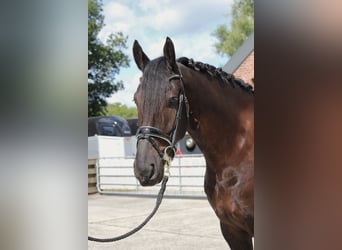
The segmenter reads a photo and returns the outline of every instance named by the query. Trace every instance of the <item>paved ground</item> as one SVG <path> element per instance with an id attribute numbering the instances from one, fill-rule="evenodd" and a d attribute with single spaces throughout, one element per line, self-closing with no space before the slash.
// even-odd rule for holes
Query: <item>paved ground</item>
<path id="1" fill-rule="evenodd" d="M 207 200 L 185 199 L 178 199 L 164 198 L 158 212 L 145 227 L 134 235 L 126 239 L 113 243 L 97 243 L 88 241 L 88 250 L 112 249 L 133 250 L 169 250 L 230 249 L 221 235 L 219 227 L 219 222 L 210 206 Z M 123 234 L 137 225 L 141 223 L 152 210 L 155 204 L 155 198 L 141 197 L 118 196 L 93 194 L 88 196 L 88 229 L 89 235 L 96 237 L 103 237 L 107 238 Z"/>

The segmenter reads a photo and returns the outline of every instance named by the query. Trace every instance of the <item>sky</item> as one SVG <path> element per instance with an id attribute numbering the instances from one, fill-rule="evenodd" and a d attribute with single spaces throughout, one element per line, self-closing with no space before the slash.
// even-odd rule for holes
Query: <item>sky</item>
<path id="1" fill-rule="evenodd" d="M 229 14 L 231 5 L 233 0 L 180 0 L 176 1 L 168 0 L 103 0 L 103 10 L 105 27 L 100 31 L 99 38 L 104 42 L 109 34 L 121 31 L 124 35 L 128 37 L 127 45 L 128 49 L 123 51 L 129 56 L 130 62 L 129 68 L 122 68 L 116 78 L 123 81 L 125 89 L 114 94 L 107 99 L 108 103 L 113 103 L 120 102 L 130 107 L 134 107 L 133 96 L 138 85 L 141 74 L 134 61 L 132 50 L 133 40 L 137 40 L 149 58 L 153 59 L 162 55 L 163 48 L 167 35 L 171 38 L 174 44 L 177 58 L 183 56 L 199 61 L 210 64 L 216 67 L 223 67 L 227 62 L 229 57 L 220 55 L 215 52 L 214 44 L 217 40 L 212 34 L 219 25 L 224 24 L 229 25 L 231 18 Z"/>

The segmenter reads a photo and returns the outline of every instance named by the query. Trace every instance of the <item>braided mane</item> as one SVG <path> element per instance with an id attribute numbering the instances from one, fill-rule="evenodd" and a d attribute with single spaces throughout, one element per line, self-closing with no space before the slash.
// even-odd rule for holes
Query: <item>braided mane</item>
<path id="1" fill-rule="evenodd" d="M 205 73 L 210 76 L 219 79 L 221 84 L 225 87 L 229 83 L 234 89 L 236 85 L 238 86 L 245 91 L 251 94 L 254 94 L 254 88 L 250 85 L 246 83 L 241 79 L 237 78 L 235 78 L 233 74 L 230 74 L 222 70 L 222 68 L 217 68 L 211 65 L 204 63 L 200 62 L 196 62 L 192 59 L 190 59 L 186 57 L 182 57 L 176 60 L 185 66 L 186 66 L 196 71 Z"/>

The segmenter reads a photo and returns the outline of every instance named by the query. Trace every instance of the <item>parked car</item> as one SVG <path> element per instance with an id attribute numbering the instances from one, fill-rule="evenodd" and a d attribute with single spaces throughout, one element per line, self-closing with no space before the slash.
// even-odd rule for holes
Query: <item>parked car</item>
<path id="1" fill-rule="evenodd" d="M 88 120 L 88 137 L 91 136 L 97 135 L 112 136 L 119 136 L 123 137 L 132 135 L 131 130 L 129 126 L 127 121 L 123 118 L 115 116 L 99 116 L 97 117 L 89 117 Z"/>

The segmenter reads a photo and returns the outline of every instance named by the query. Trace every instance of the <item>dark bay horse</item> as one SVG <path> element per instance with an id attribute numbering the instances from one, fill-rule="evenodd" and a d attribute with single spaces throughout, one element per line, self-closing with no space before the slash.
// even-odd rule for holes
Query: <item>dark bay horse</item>
<path id="1" fill-rule="evenodd" d="M 164 165 L 169 164 L 174 155 L 176 142 L 180 140 L 188 131 L 203 153 L 206 161 L 206 169 L 204 187 L 208 200 L 220 221 L 222 234 L 232 250 L 246 250 L 253 249 L 252 240 L 254 233 L 254 91 L 252 87 L 215 67 L 186 58 L 176 59 L 174 45 L 170 38 L 167 38 L 164 47 L 164 55 L 154 60 L 148 58 L 137 41 L 134 42 L 133 51 L 135 62 L 143 74 L 134 97 L 138 110 L 137 153 L 134 165 L 135 175 L 143 186 L 155 185 L 162 180 L 164 173 Z"/>

